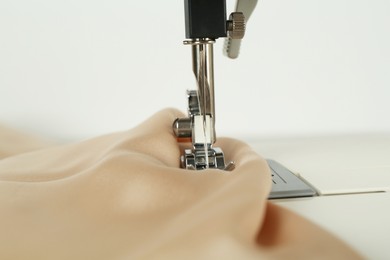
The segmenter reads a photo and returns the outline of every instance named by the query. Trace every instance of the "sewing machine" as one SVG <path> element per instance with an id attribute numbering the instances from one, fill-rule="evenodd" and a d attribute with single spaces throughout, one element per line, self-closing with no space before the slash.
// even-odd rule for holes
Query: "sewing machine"
<path id="1" fill-rule="evenodd" d="M 187 92 L 188 98 L 188 118 L 177 118 L 173 125 L 173 129 L 179 141 L 187 141 L 189 138 L 192 142 L 192 149 L 186 149 L 181 158 L 182 168 L 198 170 L 198 169 L 215 168 L 227 170 L 234 168 L 234 162 L 229 162 L 226 166 L 223 152 L 221 149 L 213 146 L 216 140 L 215 122 L 214 73 L 214 68 L 213 45 L 218 38 L 223 37 L 228 37 L 225 52 L 229 58 L 236 58 L 238 55 L 240 41 L 243 37 L 245 32 L 245 23 L 256 6 L 257 0 L 253 1 L 237 1 L 236 11 L 230 15 L 229 20 L 226 19 L 226 0 L 209 1 L 205 0 L 184 0 L 185 10 L 185 27 L 187 40 L 183 43 L 192 47 L 192 62 L 193 70 L 197 83 L 197 90 L 190 90 Z"/>
<path id="2" fill-rule="evenodd" d="M 390 259 L 388 245 L 390 229 L 388 224 L 390 193 L 382 191 L 389 188 L 389 101 L 389 4 L 385 1 L 339 1 L 260 1 L 249 22 L 239 58 L 232 62 L 219 54 L 222 48 L 216 47 L 224 39 L 215 39 L 215 57 L 221 56 L 221 61 L 215 68 L 218 112 L 216 127 L 218 136 L 224 135 L 244 140 L 261 155 L 280 163 L 291 172 L 314 187 L 319 196 L 272 200 L 310 219 L 338 235 L 357 248 L 370 259 Z M 182 1 L 155 1 L 152 9 L 148 1 L 110 2 L 108 7 L 105 2 L 97 2 L 91 5 L 90 1 L 62 2 L 45 0 L 38 3 L 24 0 L 18 2 L 4 1 L 0 3 L 2 42 L 0 52 L 2 69 L 1 84 L 1 120 L 18 128 L 63 140 L 76 140 L 133 127 L 165 106 L 180 106 L 181 97 L 191 76 L 191 46 L 181 46 L 184 22 Z M 156 23 L 160 21 L 172 26 L 156 29 Z M 365 135 L 384 131 L 388 135 Z M 357 132 L 364 134 L 348 136 Z"/>
<path id="3" fill-rule="evenodd" d="M 260 154 L 271 159 L 267 160 L 272 172 L 273 184 L 269 199 L 279 199 L 274 202 L 291 209 L 322 225 L 346 240 L 365 256 L 384 257 L 386 245 L 388 228 L 383 226 L 389 217 L 389 212 L 384 205 L 388 205 L 390 187 L 388 157 L 390 153 L 390 139 L 388 135 L 372 136 L 363 135 L 316 139 L 309 138 L 277 140 L 247 140 Z M 225 162 L 223 151 L 213 145 L 216 139 L 215 122 L 213 59 L 213 44 L 219 37 L 227 37 L 224 52 L 229 58 L 237 58 L 241 40 L 244 35 L 246 22 L 256 6 L 257 1 L 243 0 L 237 2 L 236 11 L 226 20 L 225 0 L 214 1 L 185 0 L 186 45 L 191 46 L 193 71 L 197 82 L 197 90 L 188 90 L 188 117 L 176 119 L 173 125 L 173 130 L 180 142 L 192 142 L 192 149 L 186 149 L 180 159 L 182 167 L 191 170 L 200 170 L 208 168 L 216 168 L 224 170 L 234 169 L 234 162 Z M 360 207 L 361 202 L 379 214 L 369 214 Z M 355 234 L 356 231 L 364 235 L 357 238 Z M 374 241 L 378 237 L 378 242 L 374 244 L 367 241 Z M 360 149 L 356 149 L 356 143 L 360 143 Z M 313 197 L 306 200 L 302 197 Z M 348 210 L 343 210 L 349 204 Z"/>
<path id="4" fill-rule="evenodd" d="M 228 57 L 234 59 L 238 57 L 241 40 L 244 36 L 246 23 L 256 6 L 258 0 L 238 0 L 234 11 L 226 20 L 226 0 L 211 1 L 203 0 L 185 0 L 185 27 L 187 40 L 183 43 L 192 47 L 192 65 L 197 84 L 197 90 L 188 90 L 188 117 L 176 119 L 173 124 L 173 130 L 179 142 L 192 142 L 192 149 L 186 149 L 180 159 L 182 167 L 191 170 L 200 170 L 210 168 L 216 168 L 224 170 L 234 170 L 234 161 L 225 163 L 224 152 L 218 147 L 212 147 L 216 140 L 215 122 L 214 71 L 213 45 L 218 38 L 225 37 L 224 54 Z M 317 191 L 309 183 L 302 179 L 274 160 L 267 160 L 274 179 L 270 198 L 304 197 L 317 195 Z"/>

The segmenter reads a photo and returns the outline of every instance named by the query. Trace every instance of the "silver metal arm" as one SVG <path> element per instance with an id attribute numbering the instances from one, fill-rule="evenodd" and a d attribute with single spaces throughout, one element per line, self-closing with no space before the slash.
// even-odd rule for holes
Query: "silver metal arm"
<path id="1" fill-rule="evenodd" d="M 236 5 L 235 12 L 242 13 L 243 13 L 245 25 L 245 27 L 247 23 L 257 4 L 257 0 L 237 0 Z M 224 47 L 224 54 L 230 58 L 234 59 L 238 57 L 242 38 L 238 39 L 233 37 L 229 35 L 225 40 Z"/>
<path id="2" fill-rule="evenodd" d="M 234 162 L 225 164 L 224 154 L 220 148 L 213 146 L 216 140 L 215 121 L 214 77 L 213 45 L 217 38 L 228 36 L 232 43 L 234 48 L 228 48 L 227 53 L 239 53 L 235 41 L 243 38 L 245 31 L 245 18 L 242 12 L 235 12 L 230 15 L 229 20 L 226 20 L 225 0 L 215 0 L 211 1 L 197 0 L 185 0 L 186 28 L 186 36 L 190 39 L 183 42 L 186 45 L 190 45 L 192 52 L 192 66 L 197 85 L 197 90 L 193 90 L 187 91 L 188 99 L 188 117 L 176 119 L 173 124 L 173 130 L 179 142 L 192 142 L 192 149 L 186 149 L 181 157 L 182 168 L 197 170 L 211 168 L 230 170 L 234 168 Z M 239 0 L 236 9 L 246 12 L 250 15 L 256 5 L 257 0 Z"/>

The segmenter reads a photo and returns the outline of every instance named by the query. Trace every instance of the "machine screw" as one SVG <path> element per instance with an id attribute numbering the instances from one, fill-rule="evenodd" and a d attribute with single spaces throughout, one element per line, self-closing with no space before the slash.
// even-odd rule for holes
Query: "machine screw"
<path id="1" fill-rule="evenodd" d="M 228 36 L 233 39 L 241 39 L 244 37 L 245 33 L 245 18 L 242 12 L 234 12 L 230 14 L 229 19 L 227 22 L 227 28 Z"/>

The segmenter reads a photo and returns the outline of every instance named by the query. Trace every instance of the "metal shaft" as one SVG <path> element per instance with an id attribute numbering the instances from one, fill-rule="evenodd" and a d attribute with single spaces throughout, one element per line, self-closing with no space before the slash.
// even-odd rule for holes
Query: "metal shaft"
<path id="1" fill-rule="evenodd" d="M 208 115 L 211 119 L 210 129 L 206 129 L 211 133 L 207 133 L 210 137 L 211 145 L 216 141 L 215 124 L 215 110 L 214 87 L 214 76 L 213 47 L 214 41 L 209 39 L 198 39 L 191 41 L 192 49 L 192 58 L 193 70 L 195 77 L 197 81 L 198 89 L 199 104 L 200 114 L 204 116 Z"/>

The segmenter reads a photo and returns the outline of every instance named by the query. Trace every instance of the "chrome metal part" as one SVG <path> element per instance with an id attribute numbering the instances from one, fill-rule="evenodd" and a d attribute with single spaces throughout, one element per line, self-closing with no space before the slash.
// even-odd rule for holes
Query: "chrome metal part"
<path id="1" fill-rule="evenodd" d="M 214 85 L 213 56 L 213 48 L 214 40 L 206 38 L 194 39 L 185 41 L 184 44 L 192 46 L 192 66 L 197 84 L 197 90 L 191 90 L 187 91 L 188 101 L 188 118 L 182 118 L 176 119 L 173 125 L 174 132 L 180 142 L 190 138 L 192 143 L 192 149 L 186 149 L 181 158 L 182 167 L 188 169 L 193 169 L 197 170 L 211 168 L 226 169 L 224 155 L 221 149 L 212 145 L 216 142 L 215 121 Z"/>
<path id="2" fill-rule="evenodd" d="M 206 38 L 204 39 L 197 39 L 184 41 L 184 44 L 191 45 L 192 51 L 192 64 L 193 72 L 195 76 L 198 88 L 197 93 L 197 98 L 198 102 L 197 106 L 199 110 L 200 115 L 209 115 L 212 121 L 210 130 L 211 140 L 213 144 L 215 141 L 215 131 L 214 127 L 215 123 L 215 110 L 214 87 L 214 72 L 213 49 L 213 45 L 215 41 L 211 39 Z M 190 106 L 189 109 L 197 109 Z"/>
<path id="3" fill-rule="evenodd" d="M 250 17 L 256 6 L 257 2 L 257 0 L 237 0 L 235 11 L 237 13 L 242 13 L 244 17 L 244 23 L 245 23 L 244 27 L 246 27 L 246 25 Z M 230 36 L 225 39 L 224 48 L 224 54 L 230 58 L 234 59 L 238 57 L 241 43 L 241 39 L 238 38 L 236 39 Z"/>
<path id="4" fill-rule="evenodd" d="M 206 156 L 205 150 L 201 149 L 196 149 L 192 150 L 187 148 L 181 158 L 182 167 L 187 169 L 194 170 L 200 170 L 210 168 L 215 168 L 225 170 L 225 164 L 224 155 L 221 149 L 217 147 L 206 150 L 208 151 Z M 206 158 L 208 158 L 208 163 L 206 162 Z"/>
<path id="5" fill-rule="evenodd" d="M 216 38 L 228 36 L 225 46 L 225 52 L 229 58 L 236 58 L 238 55 L 240 43 L 245 33 L 246 22 L 256 6 L 257 0 L 237 0 L 236 12 L 232 13 L 228 21 L 226 18 L 226 1 L 222 0 L 204 1 L 199 1 L 185 0 L 185 15 L 186 37 L 191 39 L 184 41 L 184 45 L 190 45 L 192 52 L 192 67 L 196 80 L 197 86 L 197 90 L 191 90 L 187 92 L 188 98 L 188 117 L 176 119 L 173 125 L 173 130 L 179 142 L 192 142 L 192 149 L 186 149 L 181 157 L 182 168 L 198 170 L 201 169 L 214 168 L 226 170 L 232 170 L 235 166 L 234 162 L 229 162 L 226 166 L 223 152 L 221 149 L 213 146 L 216 140 L 215 122 L 214 77 L 213 45 Z"/>
<path id="6" fill-rule="evenodd" d="M 174 132 L 176 136 L 178 139 L 187 138 L 191 138 L 192 134 L 192 122 L 190 118 L 177 118 L 174 122 L 173 126 Z"/>

